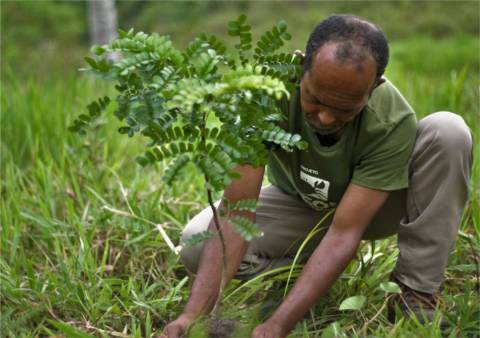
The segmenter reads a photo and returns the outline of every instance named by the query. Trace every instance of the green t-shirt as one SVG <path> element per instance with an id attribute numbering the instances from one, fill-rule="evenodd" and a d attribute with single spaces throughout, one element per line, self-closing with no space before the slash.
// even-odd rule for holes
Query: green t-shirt
<path id="1" fill-rule="evenodd" d="M 335 207 L 343 195 L 349 183 L 384 191 L 398 190 L 408 186 L 408 163 L 415 142 L 416 128 L 416 119 L 414 111 L 394 86 L 387 80 L 373 91 L 367 105 L 361 113 L 348 123 L 340 139 L 333 145 L 328 147 L 321 144 L 313 131 L 306 122 L 300 104 L 300 93 L 298 87 L 290 101 L 280 104 L 283 112 L 287 115 L 287 120 L 282 126 L 290 132 L 300 134 L 309 144 L 308 150 L 288 152 L 280 148 L 269 150 L 268 177 L 271 183 L 287 193 L 300 196 L 308 205 L 317 210 Z"/>

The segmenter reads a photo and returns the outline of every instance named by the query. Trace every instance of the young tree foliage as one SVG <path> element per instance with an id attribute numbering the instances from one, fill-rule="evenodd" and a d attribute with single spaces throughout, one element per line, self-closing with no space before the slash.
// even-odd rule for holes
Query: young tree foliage
<path id="1" fill-rule="evenodd" d="M 137 162 L 143 166 L 170 159 L 169 164 L 163 176 L 164 183 L 171 185 L 187 165 L 193 165 L 204 178 L 209 198 L 213 191 L 221 191 L 239 175 L 231 171 L 236 164 L 266 165 L 267 161 L 267 145 L 275 144 L 289 151 L 306 148 L 307 144 L 298 135 L 288 133 L 278 125 L 284 118 L 278 107 L 278 100 L 287 99 L 300 69 L 298 56 L 287 53 L 278 53 L 279 49 L 290 36 L 283 21 L 262 35 L 255 46 L 252 42 L 251 28 L 246 22 L 246 15 L 240 15 L 238 19 L 229 23 L 229 35 L 239 40 L 233 51 L 228 52 L 226 46 L 213 35 L 202 34 L 190 43 L 184 51 L 177 50 L 168 36 L 120 30 L 119 37 L 109 44 L 93 46 L 92 51 L 97 58 L 85 57 L 88 67 L 83 70 L 115 82 L 118 95 L 114 98 L 102 97 L 88 106 L 88 114 L 82 114 L 73 123 L 70 130 L 82 133 L 93 121 L 99 117 L 112 100 L 117 103 L 113 114 L 125 124 L 118 131 L 131 137 L 138 134 L 151 140 L 147 149 L 137 157 Z M 256 225 L 245 218 L 237 217 L 234 222 L 237 230 L 247 241 L 261 233 Z M 245 202 L 230 206 L 234 209 L 254 211 L 257 203 Z M 115 62 L 105 57 L 111 53 L 120 53 L 121 58 Z M 205 234 L 195 237 L 199 241 L 209 238 L 211 234 Z M 206 123 L 213 120 L 217 123 Z"/>

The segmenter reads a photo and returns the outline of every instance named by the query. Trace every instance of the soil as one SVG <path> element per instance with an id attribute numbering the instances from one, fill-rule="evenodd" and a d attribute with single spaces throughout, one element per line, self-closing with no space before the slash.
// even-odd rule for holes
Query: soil
<path id="1" fill-rule="evenodd" d="M 211 317 L 208 321 L 208 338 L 230 338 L 233 333 L 236 325 L 236 321 L 231 319 L 224 319 L 216 317 Z"/>

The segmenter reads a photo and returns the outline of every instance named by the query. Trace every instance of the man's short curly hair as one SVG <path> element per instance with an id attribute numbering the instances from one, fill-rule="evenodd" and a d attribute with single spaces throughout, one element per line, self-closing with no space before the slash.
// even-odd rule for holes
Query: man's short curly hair
<path id="1" fill-rule="evenodd" d="M 336 42 L 340 43 L 335 54 L 340 61 L 350 61 L 357 64 L 365 59 L 368 53 L 375 59 L 377 66 L 377 78 L 382 76 L 388 63 L 389 55 L 389 49 L 387 40 L 383 32 L 375 25 L 361 18 L 351 15 L 332 15 L 319 23 L 310 35 L 307 43 L 304 64 L 304 73 L 310 70 L 314 58 L 317 51 L 324 45 L 331 42 Z"/>

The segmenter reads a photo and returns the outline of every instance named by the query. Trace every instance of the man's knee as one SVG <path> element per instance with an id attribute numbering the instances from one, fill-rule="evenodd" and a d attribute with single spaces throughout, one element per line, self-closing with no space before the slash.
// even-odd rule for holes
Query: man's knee
<path id="1" fill-rule="evenodd" d="M 198 268 L 199 262 L 199 258 L 201 251 L 202 244 L 199 244 L 200 248 L 201 249 L 197 249 L 194 247 L 183 247 L 181 251 L 180 252 L 180 259 L 182 263 L 185 267 L 190 273 L 196 274 Z"/>
<path id="2" fill-rule="evenodd" d="M 418 126 L 419 135 L 420 134 L 428 139 L 429 145 L 440 151 L 449 153 L 452 152 L 463 152 L 469 154 L 472 152 L 472 146 L 473 144 L 470 130 L 461 116 L 450 112 L 443 111 L 431 114 L 419 121 Z"/>

